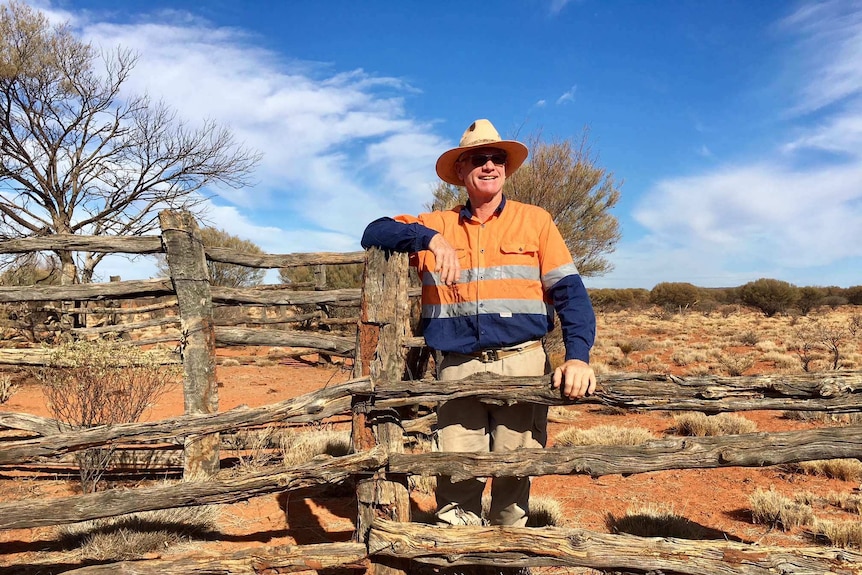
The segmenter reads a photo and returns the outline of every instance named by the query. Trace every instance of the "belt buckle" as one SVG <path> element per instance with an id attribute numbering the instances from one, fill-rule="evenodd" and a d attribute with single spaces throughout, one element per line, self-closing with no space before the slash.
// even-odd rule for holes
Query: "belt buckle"
<path id="1" fill-rule="evenodd" d="M 487 350 L 481 350 L 481 358 L 482 362 L 487 363 L 495 362 L 499 360 L 498 350 L 494 349 Z"/>

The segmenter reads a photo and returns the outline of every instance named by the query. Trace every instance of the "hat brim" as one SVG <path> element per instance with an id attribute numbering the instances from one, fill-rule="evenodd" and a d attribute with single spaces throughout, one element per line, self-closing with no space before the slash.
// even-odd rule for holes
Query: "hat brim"
<path id="1" fill-rule="evenodd" d="M 500 140 L 502 141 L 487 142 L 475 145 L 458 147 L 445 152 L 437 159 L 436 168 L 437 175 L 444 181 L 455 186 L 464 186 L 464 182 L 458 177 L 456 166 L 457 160 L 466 150 L 482 148 L 496 148 L 504 150 L 507 154 L 506 176 L 511 176 L 524 162 L 529 154 L 528 148 L 522 143 L 511 140 Z"/>

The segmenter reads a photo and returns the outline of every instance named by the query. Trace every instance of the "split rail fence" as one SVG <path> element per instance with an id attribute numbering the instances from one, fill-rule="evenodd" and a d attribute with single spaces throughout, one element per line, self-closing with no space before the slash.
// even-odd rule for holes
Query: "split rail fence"
<path id="1" fill-rule="evenodd" d="M 71 574 L 266 574 L 346 568 L 363 569 L 370 573 L 414 573 L 454 566 L 468 573 L 472 566 L 521 567 L 554 566 L 588 568 L 617 573 L 746 574 L 862 574 L 862 552 L 824 547 L 768 547 L 725 541 L 698 541 L 599 533 L 581 529 L 492 527 L 438 527 L 411 522 L 407 478 L 411 475 L 448 475 L 454 478 L 586 474 L 594 477 L 675 469 L 766 466 L 831 458 L 862 458 L 862 426 L 716 437 L 661 439 L 635 447 L 567 447 L 496 454 L 404 452 L 405 434 L 431 434 L 433 414 L 410 418 L 416 405 L 431 406 L 449 399 L 472 396 L 490 402 L 531 401 L 553 406 L 568 403 L 550 388 L 546 378 L 476 377 L 469 384 L 415 379 L 428 355 L 423 340 L 410 332 L 410 296 L 406 256 L 373 250 L 354 254 L 251 255 L 202 247 L 196 223 L 188 213 L 162 212 L 162 237 L 110 238 L 50 236 L 0 243 L 0 253 L 63 249 L 149 254 L 165 252 L 172 278 L 76 286 L 0 288 L 0 303 L 28 301 L 100 301 L 130 297 L 176 295 L 182 335 L 180 358 L 184 369 L 185 415 L 155 422 L 113 425 L 57 433 L 51 422 L 25 414 L 0 413 L 0 427 L 28 430 L 35 438 L 0 442 L 0 468 L 44 461 L 84 449 L 119 443 L 127 445 L 183 441 L 185 475 L 204 473 L 206 478 L 173 485 L 107 491 L 69 497 L 0 503 L 0 529 L 18 529 L 65 524 L 156 509 L 231 503 L 315 485 L 350 482 L 355 486 L 358 504 L 354 541 L 305 545 L 257 547 L 222 555 L 202 554 L 91 565 L 64 571 Z M 827 374 L 685 378 L 646 374 L 611 374 L 600 376 L 598 393 L 585 401 L 625 409 L 702 411 L 708 413 L 769 409 L 849 413 L 861 411 L 862 372 L 831 372 Z M 279 345 L 354 357 L 354 375 L 350 381 L 270 405 L 218 412 L 215 376 L 215 344 Z M 353 454 L 224 479 L 219 477 L 219 435 L 248 427 L 321 421 L 347 413 L 352 419 Z M 274 306 L 325 302 L 361 304 L 356 339 L 267 329 L 225 328 L 213 325 L 212 302 Z M 363 290 L 309 291 L 227 289 L 209 285 L 205 260 L 264 268 L 278 268 L 298 265 L 366 263 Z M 0 363 L 39 364 L 41 360 L 32 350 L 2 350 Z"/>

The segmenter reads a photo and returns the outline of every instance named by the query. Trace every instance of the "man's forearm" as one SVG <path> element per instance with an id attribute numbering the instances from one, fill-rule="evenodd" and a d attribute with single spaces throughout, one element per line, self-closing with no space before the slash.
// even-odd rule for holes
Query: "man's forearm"
<path id="1" fill-rule="evenodd" d="M 412 253 L 428 249 L 431 238 L 438 233 L 418 223 L 407 224 L 387 217 L 383 217 L 370 223 L 365 230 L 361 242 L 362 248 L 377 247 L 398 252 Z"/>

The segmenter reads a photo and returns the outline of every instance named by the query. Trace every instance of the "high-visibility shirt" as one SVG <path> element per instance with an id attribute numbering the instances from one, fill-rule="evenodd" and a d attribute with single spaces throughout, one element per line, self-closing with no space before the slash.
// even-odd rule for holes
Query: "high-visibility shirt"
<path id="1" fill-rule="evenodd" d="M 473 217 L 468 205 L 449 210 L 379 219 L 368 225 L 362 240 L 363 247 L 375 246 L 396 251 L 411 252 L 411 265 L 417 266 L 422 283 L 422 321 L 424 338 L 430 347 L 445 352 L 472 353 L 485 349 L 499 349 L 542 338 L 553 327 L 555 310 L 560 316 L 567 359 L 589 360 L 589 351 L 595 339 L 595 316 L 588 295 L 568 249 L 550 214 L 539 207 L 504 198 L 496 211 L 485 223 Z M 446 286 L 434 271 L 436 262 L 433 253 L 427 249 L 431 238 L 439 232 L 458 251 L 461 273 L 457 284 Z"/>

